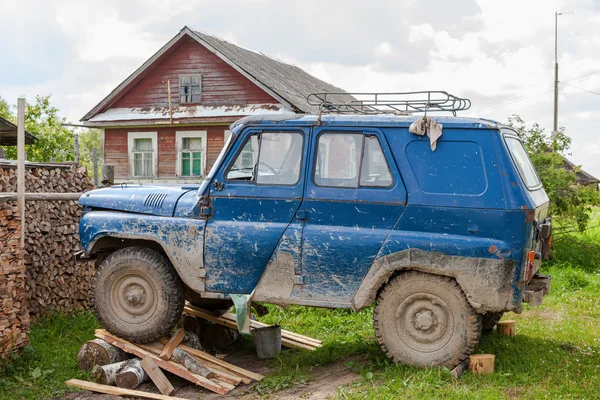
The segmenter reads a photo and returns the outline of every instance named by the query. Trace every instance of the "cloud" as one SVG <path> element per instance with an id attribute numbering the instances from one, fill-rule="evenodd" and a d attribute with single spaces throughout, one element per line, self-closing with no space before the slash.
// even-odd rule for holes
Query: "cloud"
<path id="1" fill-rule="evenodd" d="M 574 11 L 558 18 L 560 81 L 600 93 L 600 73 L 572 80 L 600 70 L 600 29 L 600 0 L 458 0 L 450 2 L 442 0 L 371 1 L 345 0 L 293 0 L 284 2 L 272 0 L 104 0 L 101 5 L 95 0 L 56 0 L 52 2 L 22 0 L 4 4 L 0 16 L 0 34 L 4 39 L 0 67 L 0 95 L 14 103 L 18 95 L 52 94 L 54 101 L 68 118 L 75 121 L 88 111 L 186 25 L 219 36 L 237 44 L 292 63 L 337 86 L 351 91 L 404 91 L 430 89 L 446 90 L 472 99 L 473 107 L 463 115 L 479 116 L 504 121 L 513 113 L 519 113 L 528 123 L 538 122 L 549 130 L 552 124 L 552 96 L 554 49 L 554 11 Z M 600 145 L 600 138 L 596 133 L 600 97 L 568 86 L 561 86 L 559 121 L 573 138 L 573 160 L 600 177 L 600 157 L 592 154 Z"/>

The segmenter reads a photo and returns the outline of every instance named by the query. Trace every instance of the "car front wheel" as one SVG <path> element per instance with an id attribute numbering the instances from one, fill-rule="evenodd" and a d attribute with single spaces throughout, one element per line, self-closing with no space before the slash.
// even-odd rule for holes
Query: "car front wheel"
<path id="1" fill-rule="evenodd" d="M 118 250 L 106 258 L 96 271 L 94 286 L 94 306 L 96 314 L 102 326 L 115 335 L 127 340 L 138 343 L 152 342 L 169 333 L 181 317 L 184 304 L 184 295 L 183 284 L 167 259 L 156 251 L 141 247 L 129 247 Z"/>

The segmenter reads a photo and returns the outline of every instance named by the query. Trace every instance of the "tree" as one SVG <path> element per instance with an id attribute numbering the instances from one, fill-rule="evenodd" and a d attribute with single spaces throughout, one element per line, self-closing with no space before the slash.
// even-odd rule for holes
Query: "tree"
<path id="1" fill-rule="evenodd" d="M 74 150 L 73 145 L 74 137 L 73 130 L 61 125 L 67 121 L 58 115 L 59 110 L 50 103 L 51 96 L 36 96 L 35 104 L 26 103 L 25 110 L 25 129 L 37 138 L 36 143 L 26 147 L 27 158 L 29 161 L 42 162 L 48 162 L 53 159 L 58 162 L 69 161 L 74 161 Z M 16 117 L 4 99 L 0 99 L 0 115 L 9 120 L 16 123 Z M 8 145 L 5 149 L 6 156 L 10 159 L 16 159 L 16 147 Z"/>
<path id="2" fill-rule="evenodd" d="M 86 166 L 88 170 L 89 175 L 93 178 L 93 158 L 92 156 L 94 147 L 96 149 L 98 157 L 100 157 L 101 141 L 101 135 L 100 130 L 96 129 L 88 129 L 83 132 L 79 134 L 80 148 L 80 163 Z M 99 158 L 98 161 L 99 169 L 102 162 Z"/>
<path id="3" fill-rule="evenodd" d="M 564 167 L 564 159 L 571 145 L 571 141 L 562 127 L 552 139 L 537 123 L 528 128 L 521 117 L 516 114 L 509 118 L 509 125 L 519 133 L 530 158 L 542 181 L 544 188 L 550 199 L 550 214 L 561 219 L 565 224 L 574 226 L 581 231 L 585 230 L 589 221 L 593 206 L 600 205 L 600 193 L 595 187 L 578 185 L 575 173 Z"/>

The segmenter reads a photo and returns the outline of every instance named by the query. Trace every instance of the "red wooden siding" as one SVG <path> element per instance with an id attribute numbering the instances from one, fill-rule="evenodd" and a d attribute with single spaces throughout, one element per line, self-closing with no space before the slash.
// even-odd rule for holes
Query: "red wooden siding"
<path id="1" fill-rule="evenodd" d="M 113 108 L 148 107 L 169 107 L 168 100 L 167 80 L 171 81 L 172 102 L 174 106 L 180 106 L 179 87 L 179 74 L 200 74 L 202 89 L 201 104 L 209 105 L 238 104 L 261 104 L 265 103 L 276 104 L 280 103 L 218 57 L 193 39 L 184 37 L 173 49 L 164 55 L 146 72 L 140 82 L 109 107 Z"/>
<path id="2" fill-rule="evenodd" d="M 105 130 L 104 163 L 115 167 L 115 179 L 120 180 L 130 179 L 130 170 L 128 148 L 128 132 L 158 132 L 158 176 L 153 179 L 165 179 L 174 178 L 176 174 L 176 161 L 177 157 L 175 140 L 176 136 L 176 131 L 207 131 L 207 168 L 205 173 L 209 173 L 208 172 L 216 160 L 224 144 L 224 132 L 229 126 L 224 125 L 220 126 L 172 127 L 155 128 L 109 129 Z"/>

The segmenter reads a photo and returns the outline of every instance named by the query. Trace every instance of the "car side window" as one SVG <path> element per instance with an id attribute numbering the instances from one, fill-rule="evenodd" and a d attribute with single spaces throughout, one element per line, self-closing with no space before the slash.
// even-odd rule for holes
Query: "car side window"
<path id="1" fill-rule="evenodd" d="M 238 154 L 226 173 L 226 179 L 230 181 L 247 181 L 262 185 L 295 185 L 299 180 L 301 168 L 302 152 L 304 138 L 301 133 L 279 132 L 269 132 L 265 133 L 256 133 L 249 136 Z"/>
<path id="2" fill-rule="evenodd" d="M 317 154 L 314 177 L 315 185 L 329 187 L 355 188 L 362 187 L 388 187 L 392 185 L 393 181 L 389 167 L 378 139 L 375 135 L 369 135 L 350 133 L 327 133 L 321 135 L 318 140 Z"/>

